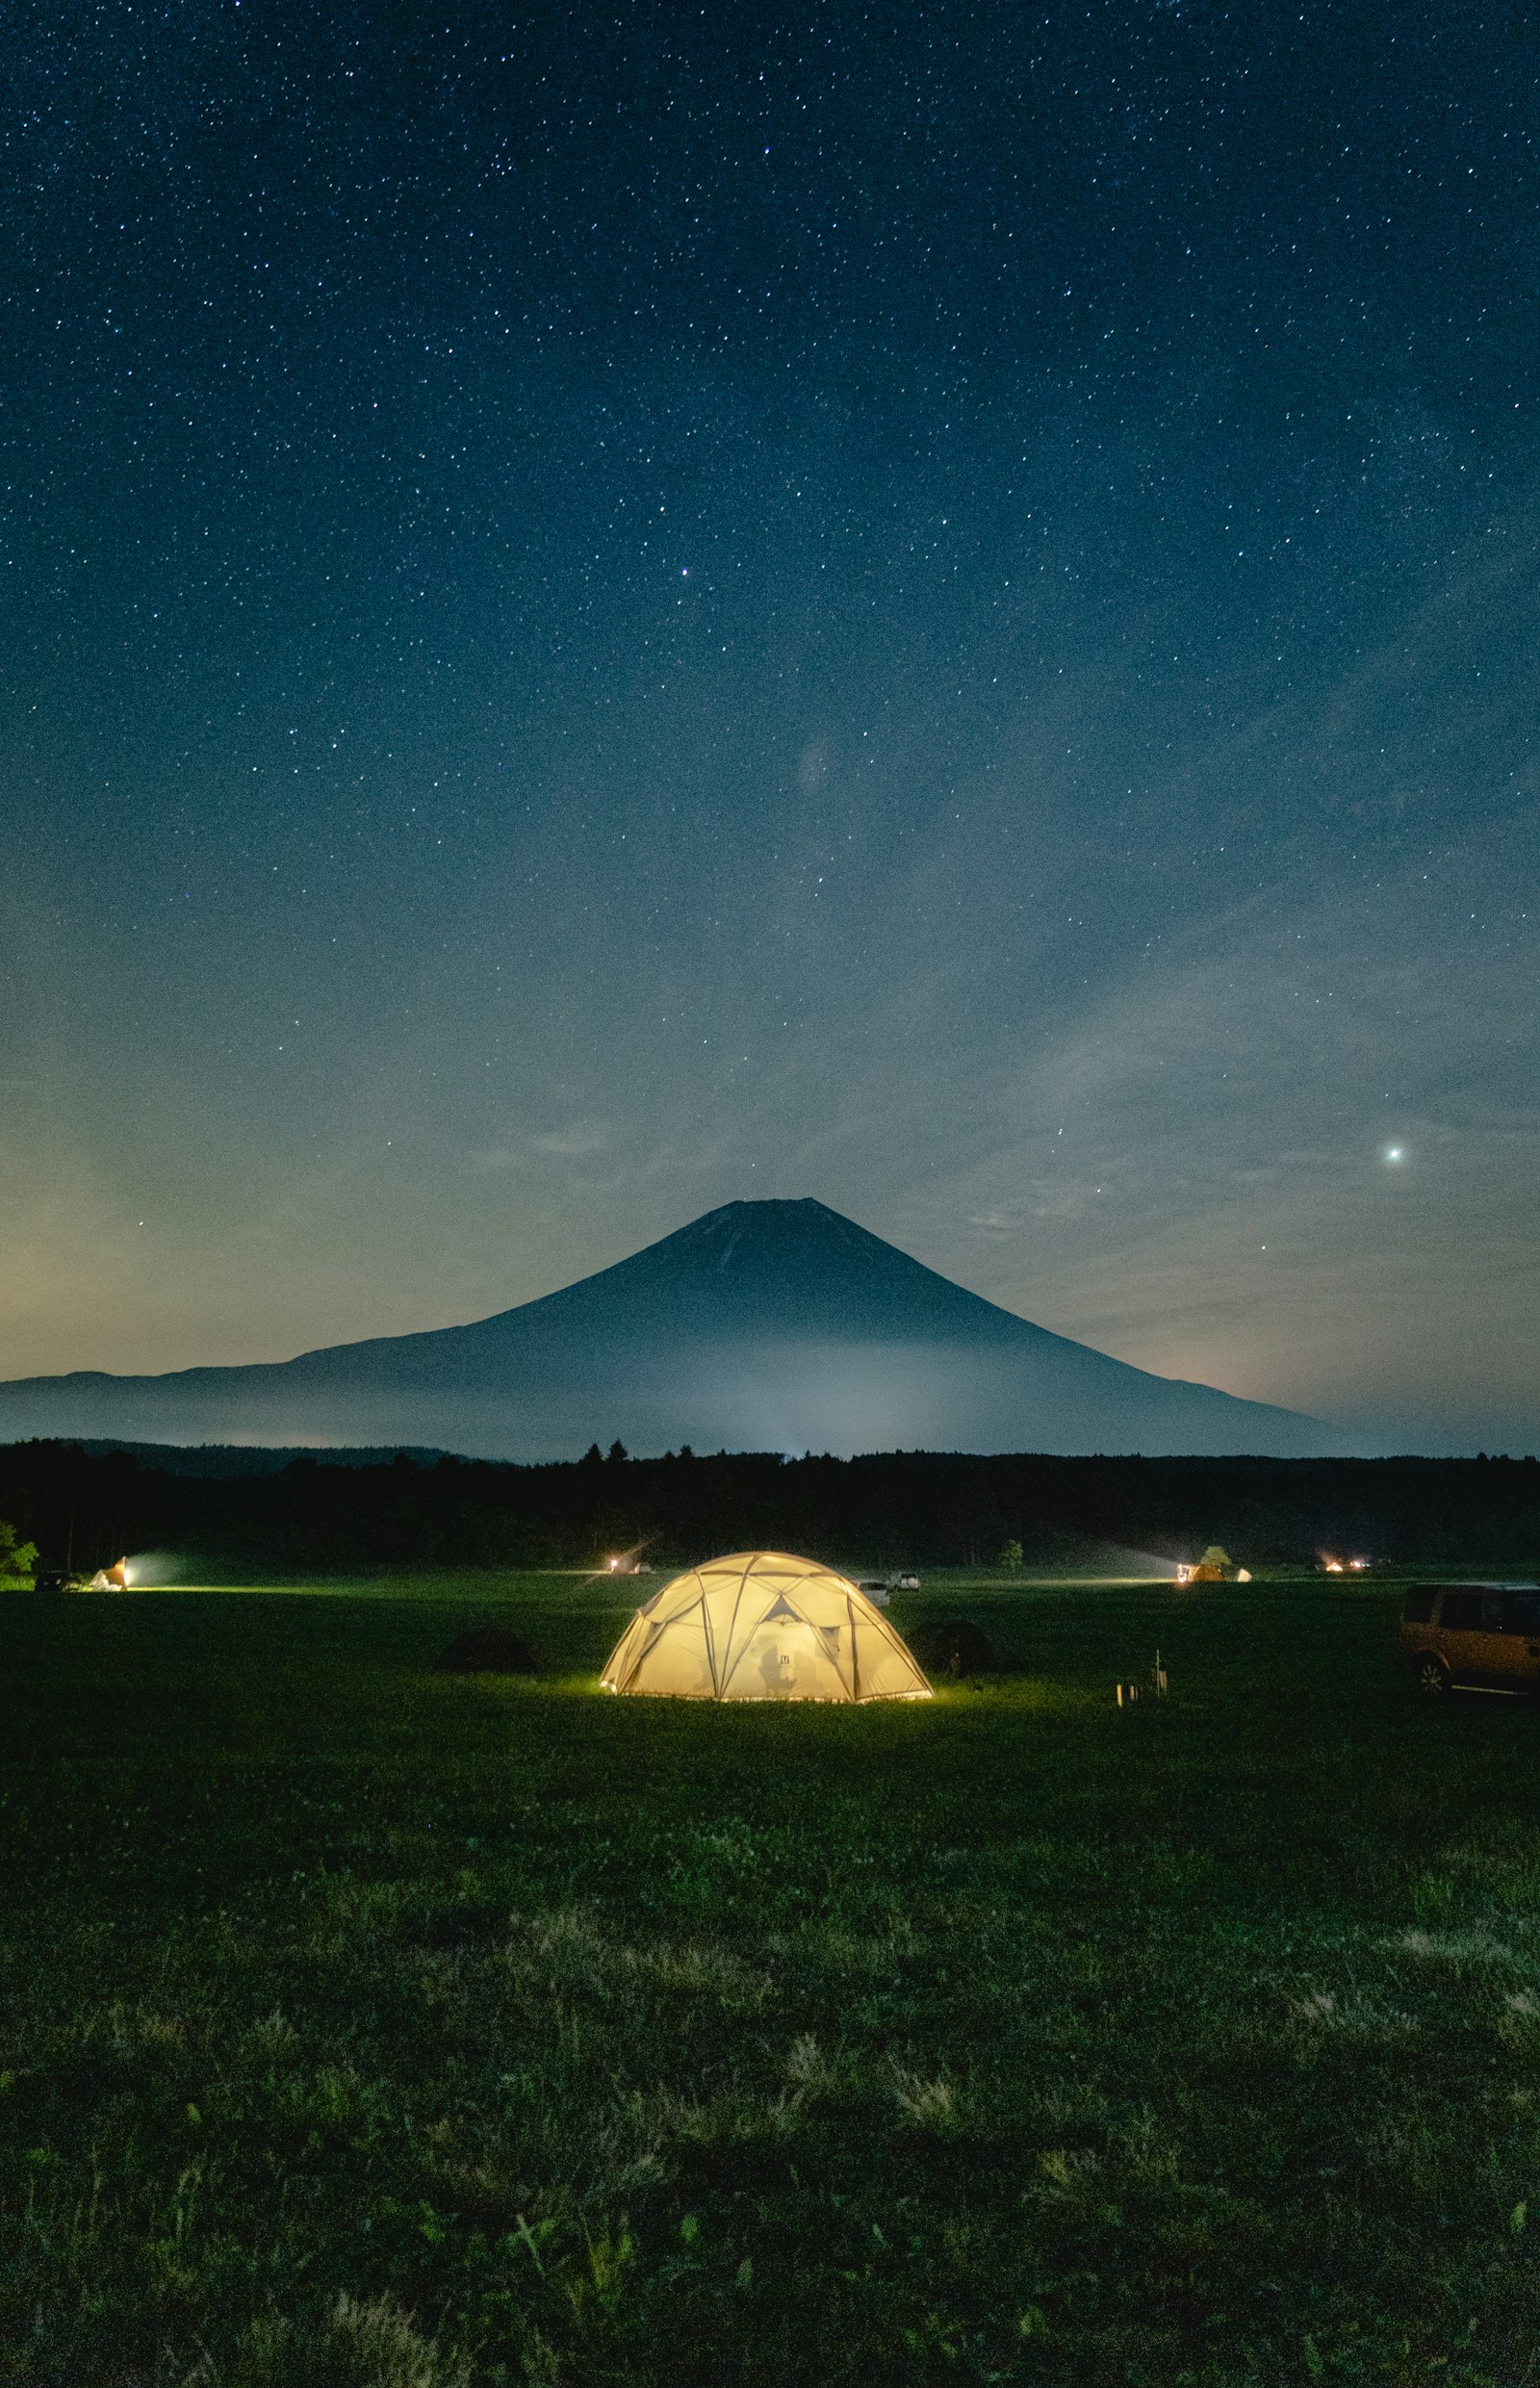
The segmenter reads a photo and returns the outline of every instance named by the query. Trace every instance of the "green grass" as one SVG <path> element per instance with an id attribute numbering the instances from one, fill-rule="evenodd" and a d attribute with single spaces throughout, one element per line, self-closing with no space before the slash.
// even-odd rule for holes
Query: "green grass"
<path id="1" fill-rule="evenodd" d="M 625 1613 L 625 1588 L 550 1577 L 361 1584 L 315 1598 L 252 1590 L 8 1600 L 0 1869 L 0 2380 L 7 2388 L 449 2387 L 449 2383 L 1125 2383 L 1131 2388 L 1422 2381 L 1519 2388 L 1540 2375 L 1540 1712 L 1489 1699 L 1419 1708 L 1393 1666 L 1394 1588 L 929 1585 L 893 1613 L 977 1616 L 1015 1670 L 915 1709 L 729 1709 L 600 1698 L 592 1679 Z M 519 1626 L 552 1670 L 535 1683 L 438 1679 L 426 1662 L 462 1623 L 494 1615 Z M 1112 1682 L 1146 1669 L 1158 1642 L 1171 1668 L 1170 1699 L 1118 1713 Z"/>

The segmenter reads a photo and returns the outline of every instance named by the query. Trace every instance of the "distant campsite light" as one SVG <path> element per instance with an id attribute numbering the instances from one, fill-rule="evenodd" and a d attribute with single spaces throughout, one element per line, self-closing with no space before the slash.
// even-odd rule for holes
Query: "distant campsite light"
<path id="1" fill-rule="evenodd" d="M 1344 1564 L 1340 1559 L 1332 1557 L 1324 1557 L 1322 1561 L 1323 1573 L 1342 1575 L 1345 1571 Z"/>

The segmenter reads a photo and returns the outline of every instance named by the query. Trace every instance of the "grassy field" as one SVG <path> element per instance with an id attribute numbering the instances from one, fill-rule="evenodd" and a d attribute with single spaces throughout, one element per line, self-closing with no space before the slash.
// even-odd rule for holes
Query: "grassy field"
<path id="1" fill-rule="evenodd" d="M 893 1613 L 977 1617 L 1011 1664 L 919 1709 L 728 1709 L 599 1698 L 592 1681 L 623 1616 L 617 1587 L 538 1578 L 7 1601 L 0 1882 L 0 2380 L 9 2388 L 449 2388 L 449 2383 L 1127 2383 L 1129 2388 L 1277 2388 L 1288 2382 L 1540 2383 L 1540 1712 L 1476 1697 L 1420 1708 L 1393 1666 L 1394 1587 L 929 1584 Z M 437 1678 L 427 1662 L 461 1624 L 494 1616 L 526 1633 L 548 1669 L 536 1682 Z M 1170 1667 L 1170 1698 L 1118 1713 L 1113 1681 L 1146 1670 L 1158 1643 Z"/>

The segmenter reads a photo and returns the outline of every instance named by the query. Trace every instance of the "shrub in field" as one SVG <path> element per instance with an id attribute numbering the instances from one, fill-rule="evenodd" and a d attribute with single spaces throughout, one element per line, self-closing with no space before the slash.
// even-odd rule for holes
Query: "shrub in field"
<path id="1" fill-rule="evenodd" d="M 15 1587 L 32 1579 L 38 1557 L 37 1546 L 31 1542 L 20 1542 L 14 1528 L 4 1520 L 0 1520 L 0 1587 Z"/>

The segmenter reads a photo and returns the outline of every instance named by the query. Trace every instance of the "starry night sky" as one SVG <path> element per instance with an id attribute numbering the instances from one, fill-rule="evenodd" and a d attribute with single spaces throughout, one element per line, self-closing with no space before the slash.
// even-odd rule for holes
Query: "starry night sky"
<path id="1" fill-rule="evenodd" d="M 0 768 L 0 1374 L 247 1359 L 477 1316 L 550 1290 L 737 1195 L 813 1194 L 990 1297 L 1127 1359 L 1447 1448 L 1537 1448 L 1536 1077 L 1537 35 L 1519 6 L 907 5 L 901 8 L 74 6 L 16 9 L 5 29 Z"/>

